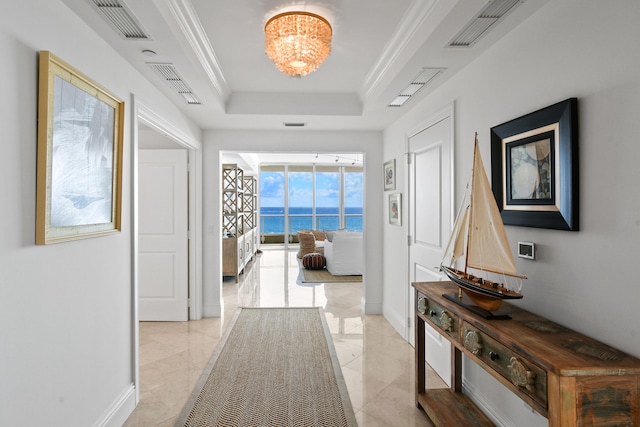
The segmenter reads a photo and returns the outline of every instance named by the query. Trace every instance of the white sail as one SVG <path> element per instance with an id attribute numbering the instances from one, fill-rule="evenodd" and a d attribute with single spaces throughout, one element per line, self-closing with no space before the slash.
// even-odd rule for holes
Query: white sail
<path id="1" fill-rule="evenodd" d="M 476 140 L 475 147 L 470 206 L 469 229 L 469 236 L 467 252 L 467 266 L 481 270 L 503 274 L 511 276 L 522 277 L 517 272 L 502 220 L 484 168 L 480 153 L 479 147 Z"/>
<path id="2" fill-rule="evenodd" d="M 453 237 L 455 236 L 454 244 L 452 254 L 452 262 L 457 259 L 465 253 L 467 242 L 467 235 L 469 215 L 469 209 L 467 205 L 462 214 L 458 216 L 454 225 Z"/>
<path id="3" fill-rule="evenodd" d="M 459 257 L 465 253 L 467 243 L 468 227 L 468 212 L 469 208 L 468 199 L 470 182 L 469 182 L 462 201 L 462 207 L 458 210 L 451 234 L 444 253 L 443 260 L 448 259 L 449 265 L 452 266 Z"/>

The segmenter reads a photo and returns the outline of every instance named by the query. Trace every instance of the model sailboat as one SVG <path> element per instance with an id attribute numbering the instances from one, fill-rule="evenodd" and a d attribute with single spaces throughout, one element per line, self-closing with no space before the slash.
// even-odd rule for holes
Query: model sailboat
<path id="1" fill-rule="evenodd" d="M 497 310 L 505 299 L 519 299 L 523 296 L 517 291 L 510 289 L 504 284 L 473 275 L 467 270 L 470 268 L 490 273 L 522 279 L 526 278 L 517 272 L 500 213 L 491 189 L 481 158 L 476 133 L 474 152 L 473 169 L 469 197 L 463 205 L 456 219 L 451 237 L 440 269 L 479 307 L 489 311 Z M 464 256 L 464 266 L 459 269 L 455 268 L 456 261 L 461 260 Z"/>

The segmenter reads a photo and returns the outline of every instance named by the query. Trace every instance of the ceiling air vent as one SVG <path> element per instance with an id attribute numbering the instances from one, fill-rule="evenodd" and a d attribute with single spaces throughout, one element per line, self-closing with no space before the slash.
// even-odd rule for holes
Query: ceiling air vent
<path id="1" fill-rule="evenodd" d="M 443 72 L 446 68 L 422 68 L 419 74 L 413 79 L 411 83 L 402 90 L 388 105 L 390 107 L 402 107 L 409 99 L 420 91 L 424 87 L 432 81 Z"/>
<path id="2" fill-rule="evenodd" d="M 182 78 L 172 63 L 147 63 L 148 66 L 159 74 L 172 89 L 185 99 L 188 104 L 196 105 L 203 104 L 200 100 L 193 92 L 187 83 Z"/>
<path id="3" fill-rule="evenodd" d="M 148 34 L 141 25 L 139 21 L 121 0 L 92 0 L 93 3 L 111 25 L 116 29 L 120 36 L 125 39 L 142 40 L 150 39 Z"/>
<path id="4" fill-rule="evenodd" d="M 302 122 L 285 122 L 282 124 L 286 127 L 305 127 L 306 125 L 306 123 Z"/>
<path id="5" fill-rule="evenodd" d="M 449 47 L 470 47 L 474 44 L 496 23 L 510 12 L 525 0 L 494 0 L 490 2 L 468 23 L 463 28 L 448 44 Z"/>

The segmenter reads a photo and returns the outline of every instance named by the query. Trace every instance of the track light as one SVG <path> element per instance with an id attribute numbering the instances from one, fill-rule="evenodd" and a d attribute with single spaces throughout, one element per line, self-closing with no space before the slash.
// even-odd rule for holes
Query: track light
<path id="1" fill-rule="evenodd" d="M 317 161 L 322 155 L 326 159 L 327 157 L 334 158 L 334 163 L 338 163 L 342 162 L 345 164 L 350 164 L 354 166 L 361 164 L 362 160 L 361 160 L 356 153 L 356 159 L 352 156 L 344 156 L 332 154 L 327 154 L 323 153 L 323 154 L 316 153 L 314 157 Z"/>

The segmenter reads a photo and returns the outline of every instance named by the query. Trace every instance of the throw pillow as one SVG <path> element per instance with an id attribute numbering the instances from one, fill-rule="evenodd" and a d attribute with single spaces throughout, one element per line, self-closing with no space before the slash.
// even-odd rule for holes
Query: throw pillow
<path id="1" fill-rule="evenodd" d="M 326 238 L 329 242 L 333 242 L 333 238 L 336 233 L 343 232 L 346 230 L 344 229 L 340 229 L 336 230 L 323 230 L 324 235 L 325 233 Z"/>
<path id="2" fill-rule="evenodd" d="M 311 232 L 313 233 L 316 241 L 322 241 L 326 239 L 326 236 L 324 232 L 317 230 L 312 230 Z"/>
<path id="3" fill-rule="evenodd" d="M 299 250 L 297 256 L 299 258 L 303 258 L 304 255 L 311 253 L 316 252 L 315 245 L 315 237 L 311 231 L 305 230 L 301 230 L 297 232 L 299 244 Z"/>

